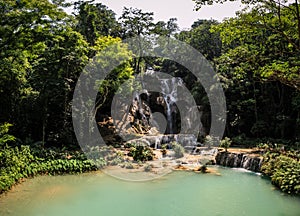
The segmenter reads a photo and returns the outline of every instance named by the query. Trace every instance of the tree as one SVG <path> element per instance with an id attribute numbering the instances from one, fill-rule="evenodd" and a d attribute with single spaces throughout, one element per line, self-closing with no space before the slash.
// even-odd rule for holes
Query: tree
<path id="1" fill-rule="evenodd" d="M 119 90 L 120 94 L 121 93 L 119 88 L 123 82 L 127 81 L 126 80 L 134 78 L 133 75 L 133 69 L 131 66 L 130 61 L 126 61 L 120 65 L 112 71 L 106 76 L 105 80 L 98 81 L 99 85 L 99 93 L 96 102 L 96 113 L 103 105 L 106 109 L 107 105 L 110 108 L 113 97 L 113 95 Z M 106 71 L 110 64 L 114 61 L 118 62 L 128 58 L 132 56 L 132 52 L 128 50 L 127 44 L 124 44 L 120 38 L 114 38 L 110 36 L 106 37 L 100 37 L 96 40 L 94 49 L 98 52 L 93 60 L 98 65 L 102 66 L 104 71 Z M 122 93 L 130 94 L 131 89 L 124 89 Z M 101 52 L 105 50 L 106 57 L 102 59 Z M 108 63 L 107 58 L 111 60 Z"/>
<path id="2" fill-rule="evenodd" d="M 170 18 L 167 23 L 163 21 L 158 21 L 154 26 L 153 33 L 154 33 L 160 36 L 170 37 L 174 35 L 179 29 L 177 22 L 177 18 Z"/>
<path id="3" fill-rule="evenodd" d="M 74 83 L 83 67 L 86 60 L 87 48 L 87 44 L 81 35 L 72 29 L 73 24 L 71 18 L 63 11 L 64 1 L 53 1 L 54 3 L 44 0 L 23 0 L 21 1 L 0 1 L 1 19 L 1 24 L 0 28 L 1 36 L 0 45 L 1 49 L 0 56 L 0 72 L 1 76 L 0 83 L 1 109 L 0 122 L 11 122 L 14 126 L 13 134 L 17 133 L 21 139 L 30 138 L 34 140 L 42 140 L 44 144 L 51 136 L 53 141 L 57 142 L 67 138 L 62 143 L 69 142 L 70 133 L 64 133 L 71 130 L 70 123 L 70 102 L 71 94 Z"/>
<path id="4" fill-rule="evenodd" d="M 192 28 L 190 31 L 186 32 L 184 31 L 179 34 L 184 34 L 177 37 L 180 39 L 182 39 L 196 49 L 202 53 L 209 61 L 213 62 L 213 60 L 221 55 L 221 50 L 222 46 L 221 39 L 219 33 L 220 32 L 212 32 L 211 29 L 212 27 L 217 25 L 219 23 L 215 20 L 198 20 L 193 23 Z"/>
<path id="5" fill-rule="evenodd" d="M 122 39 L 137 37 L 136 44 L 131 44 L 131 49 L 139 56 L 135 58 L 133 62 L 134 66 L 135 73 L 139 73 L 142 71 L 141 64 L 143 62 L 143 58 L 139 57 L 148 49 L 151 49 L 151 46 L 150 41 L 147 45 L 145 42 L 149 36 L 150 36 L 153 31 L 154 25 L 153 20 L 154 20 L 152 12 L 144 12 L 140 9 L 132 8 L 128 8 L 124 7 L 123 12 L 119 20 L 120 20 L 122 25 L 123 34 Z M 144 43 L 141 42 L 141 40 L 144 40 Z"/>
<path id="6" fill-rule="evenodd" d="M 300 20 L 299 5 L 297 0 L 292 4 L 274 0 L 268 1 L 244 1 L 244 3 L 249 3 L 254 5 L 250 12 L 244 11 L 238 13 L 238 17 L 227 20 L 218 27 L 221 32 L 222 41 L 229 46 L 236 45 L 240 49 L 242 45 L 249 54 L 249 59 L 255 58 L 257 69 L 255 69 L 255 74 L 262 79 L 269 81 L 279 81 L 296 89 L 300 90 L 300 80 L 299 76 L 300 70 L 299 66 L 300 42 Z M 226 1 L 222 0 L 210 1 L 198 0 L 194 0 L 199 10 L 202 5 L 217 3 L 222 3 Z"/>
<path id="7" fill-rule="evenodd" d="M 299 112 L 292 108 L 292 102 L 296 96 L 300 86 L 299 79 L 300 64 L 299 51 L 297 46 L 298 36 L 295 26 L 296 22 L 292 22 L 292 11 L 296 11 L 294 5 L 280 6 L 280 10 L 277 8 L 268 6 L 265 2 L 254 7 L 249 11 L 245 11 L 239 12 L 237 17 L 225 20 L 224 22 L 212 28 L 214 32 L 218 32 L 222 38 L 223 55 L 216 60 L 218 73 L 223 81 L 228 103 L 229 114 L 227 132 L 235 127 L 236 133 L 244 132 L 248 135 L 259 137 L 269 136 L 281 138 L 295 137 L 296 131 L 290 130 L 288 133 L 287 127 L 294 128 L 298 128 L 296 121 L 292 120 L 298 118 Z"/>
<path id="8" fill-rule="evenodd" d="M 52 40 L 47 40 L 43 43 L 48 47 L 45 50 L 34 62 L 30 76 L 30 84 L 33 90 L 39 93 L 31 107 L 36 113 L 30 117 L 31 128 L 38 130 L 34 133 L 45 143 L 46 141 L 54 143 L 74 143 L 74 137 L 72 133 L 71 108 L 71 102 L 75 85 L 78 78 L 83 69 L 86 64 L 88 59 L 87 55 L 89 50 L 88 45 L 81 34 L 73 30 L 71 27 L 65 26 L 62 30 L 61 28 L 53 29 Z M 53 45 L 53 40 L 56 41 Z"/>
<path id="9" fill-rule="evenodd" d="M 82 34 L 92 47 L 95 43 L 95 41 L 98 37 L 111 35 L 112 36 L 119 36 L 120 25 L 115 18 L 115 13 L 106 6 L 101 3 L 94 3 L 93 4 L 94 0 L 90 1 L 79 1 L 74 3 L 74 7 L 77 12 L 75 16 L 78 22 L 76 26 L 76 30 Z"/>
<path id="10" fill-rule="evenodd" d="M 121 38 L 127 38 L 139 36 L 146 36 L 150 35 L 154 26 L 153 21 L 154 20 L 153 16 L 153 12 L 144 12 L 140 9 L 134 8 L 130 8 L 124 7 L 123 12 L 120 18 L 120 19 L 124 33 L 123 37 Z"/>
<path id="11" fill-rule="evenodd" d="M 0 122 L 10 121 L 17 127 L 19 126 L 14 123 L 19 112 L 19 105 L 21 101 L 36 94 L 29 85 L 28 80 L 28 76 L 32 68 L 32 63 L 34 59 L 42 53 L 45 49 L 44 39 L 49 33 L 51 25 L 56 22 L 66 22 L 67 18 L 66 14 L 54 4 L 52 4 L 45 0 L 39 1 L 27 1 L 0 1 L 0 21 L 1 19 L 0 32 L 1 37 L 0 44 L 0 64 L 1 62 L 0 71 L 1 76 L 0 83 L 0 94 L 2 101 Z"/>

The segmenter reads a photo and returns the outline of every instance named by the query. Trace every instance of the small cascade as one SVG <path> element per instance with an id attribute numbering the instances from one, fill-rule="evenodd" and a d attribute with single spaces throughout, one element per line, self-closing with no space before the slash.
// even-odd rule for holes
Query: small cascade
<path id="1" fill-rule="evenodd" d="M 222 152 L 218 152 L 218 153 L 216 156 L 216 164 L 228 167 L 233 167 L 242 168 L 256 172 L 259 172 L 261 167 L 262 161 L 263 160 L 261 156 L 252 155 L 244 153 L 238 153 Z"/>
<path id="2" fill-rule="evenodd" d="M 162 137 L 160 136 L 156 136 L 155 139 L 155 143 L 154 148 L 157 149 L 160 147 L 161 147 L 161 143 Z"/>

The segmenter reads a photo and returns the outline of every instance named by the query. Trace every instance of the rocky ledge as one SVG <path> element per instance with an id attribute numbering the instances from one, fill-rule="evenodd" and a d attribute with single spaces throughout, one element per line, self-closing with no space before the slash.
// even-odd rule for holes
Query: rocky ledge
<path id="1" fill-rule="evenodd" d="M 227 167 L 231 167 L 242 168 L 255 172 L 260 172 L 262 162 L 263 158 L 260 154 L 249 153 L 241 152 L 229 152 L 221 151 L 219 152 L 218 152 L 215 159 L 216 159 L 216 164 L 219 165 Z"/>

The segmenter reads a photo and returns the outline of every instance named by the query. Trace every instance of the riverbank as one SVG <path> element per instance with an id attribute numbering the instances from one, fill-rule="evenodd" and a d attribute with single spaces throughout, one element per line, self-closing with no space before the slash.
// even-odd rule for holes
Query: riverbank
<path id="1" fill-rule="evenodd" d="M 37 156 L 28 145 L 19 147 L 8 148 L 1 152 L 2 167 L 0 178 L 0 193 L 10 190 L 12 186 L 28 178 L 38 175 L 53 175 L 76 174 L 98 170 L 100 168 L 104 172 L 112 176 L 123 179 L 136 181 L 147 180 L 160 177 L 173 171 L 189 171 L 199 173 L 210 173 L 216 175 L 220 175 L 213 167 L 208 165 L 217 165 L 247 169 L 256 172 L 260 172 L 270 177 L 273 184 L 283 191 L 290 194 L 300 194 L 300 176 L 299 153 L 290 151 L 282 152 L 278 150 L 229 148 L 227 152 L 223 149 L 219 148 L 198 147 L 190 153 L 184 153 L 183 157 L 176 158 L 172 149 L 166 149 L 164 155 L 162 149 L 152 149 L 154 155 L 153 160 L 141 162 L 134 161 L 133 157 L 129 155 L 130 150 L 127 148 L 119 148 L 105 147 L 97 149 L 97 159 L 92 160 L 86 158 L 86 155 L 81 152 L 66 152 L 62 153 L 51 151 L 42 153 L 47 157 Z"/>

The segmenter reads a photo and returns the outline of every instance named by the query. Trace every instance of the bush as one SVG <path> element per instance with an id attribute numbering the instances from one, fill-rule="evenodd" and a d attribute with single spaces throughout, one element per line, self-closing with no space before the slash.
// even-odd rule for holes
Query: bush
<path id="1" fill-rule="evenodd" d="M 184 147 L 180 145 L 180 144 L 176 142 L 172 142 L 172 148 L 175 154 L 175 158 L 180 158 L 184 156 L 185 149 L 184 148 Z"/>
<path id="2" fill-rule="evenodd" d="M 167 154 L 167 145 L 165 144 L 163 145 L 162 146 L 161 152 L 163 157 L 165 157 Z"/>
<path id="3" fill-rule="evenodd" d="M 148 161 L 153 160 L 154 154 L 151 148 L 145 145 L 135 145 L 135 146 L 130 148 L 130 153 L 135 161 Z"/>
<path id="4" fill-rule="evenodd" d="M 299 158 L 293 156 L 298 155 L 290 152 L 279 153 L 275 152 L 277 153 L 267 152 L 264 157 L 264 161 L 261 169 L 263 173 L 271 177 L 272 183 L 278 187 L 284 192 L 291 194 L 300 194 L 300 165 Z M 294 158 L 290 157 L 291 154 Z"/>
<path id="5" fill-rule="evenodd" d="M 34 156 L 32 155 L 28 146 L 21 146 L 20 148 L 18 147 L 7 147 L 1 150 L 0 153 L 0 192 L 5 191 L 11 188 L 12 185 L 19 180 L 26 177 L 30 176 L 32 172 L 31 173 L 30 165 L 34 160 Z"/>
<path id="6" fill-rule="evenodd" d="M 227 151 L 227 150 L 230 146 L 232 142 L 230 138 L 226 137 L 222 140 L 221 139 L 220 146 L 220 147 L 225 148 L 226 153 Z"/>

